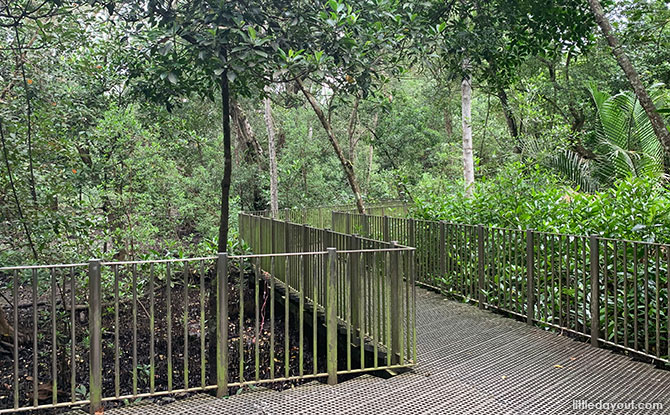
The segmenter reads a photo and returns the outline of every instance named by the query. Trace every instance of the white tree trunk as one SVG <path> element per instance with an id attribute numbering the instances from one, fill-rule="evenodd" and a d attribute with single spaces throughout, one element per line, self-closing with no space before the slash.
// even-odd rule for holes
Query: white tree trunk
<path id="1" fill-rule="evenodd" d="M 271 101 L 269 98 L 264 98 L 264 118 L 268 133 L 270 180 L 270 201 L 272 216 L 276 218 L 278 211 L 278 179 L 276 154 L 275 131 L 274 124 L 272 116 Z"/>
<path id="2" fill-rule="evenodd" d="M 302 169 L 303 183 L 303 194 L 306 196 L 308 193 L 307 173 L 306 162 L 304 156 L 304 150 L 301 150 L 301 154 L 303 155 L 303 161 L 301 171 Z M 307 143 L 311 143 L 312 142 L 313 134 L 313 129 L 311 125 L 310 124 L 308 131 Z"/>
<path id="3" fill-rule="evenodd" d="M 471 103 L 472 93 L 471 80 L 467 75 L 463 80 L 461 85 L 462 113 L 462 127 L 463 149 L 463 158 L 465 189 L 465 197 L 471 197 L 474 189 L 474 170 L 473 151 L 472 136 L 471 113 Z"/>

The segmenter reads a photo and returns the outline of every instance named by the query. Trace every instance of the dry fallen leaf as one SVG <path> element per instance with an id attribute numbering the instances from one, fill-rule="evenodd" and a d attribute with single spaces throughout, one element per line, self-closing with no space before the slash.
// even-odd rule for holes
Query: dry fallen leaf
<path id="1" fill-rule="evenodd" d="M 554 365 L 554 368 L 559 368 L 559 369 L 563 368 L 563 366 L 558 364 Z"/>

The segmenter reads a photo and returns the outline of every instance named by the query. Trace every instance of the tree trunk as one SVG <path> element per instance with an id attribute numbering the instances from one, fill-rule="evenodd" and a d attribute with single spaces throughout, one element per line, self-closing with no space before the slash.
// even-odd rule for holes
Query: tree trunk
<path id="1" fill-rule="evenodd" d="M 368 155 L 367 166 L 368 167 L 366 181 L 366 193 L 369 192 L 370 182 L 372 173 L 374 157 L 374 149 L 373 142 L 378 124 L 379 118 L 379 114 L 380 113 L 376 112 L 373 117 L 371 134 L 370 135 L 370 143 L 368 151 Z"/>
<path id="2" fill-rule="evenodd" d="M 221 183 L 221 199 L 220 220 L 217 251 L 221 253 L 227 252 L 228 231 L 229 223 L 229 200 L 231 183 L 232 169 L 231 133 L 230 126 L 230 101 L 229 84 L 227 74 L 227 70 L 224 70 L 220 77 L 221 87 L 221 95 L 223 140 L 224 148 L 224 173 Z M 209 321 L 216 322 L 217 298 L 217 278 L 212 278 L 208 298 L 209 311 L 210 309 Z M 210 382 L 216 380 L 217 376 L 216 355 L 216 347 L 210 347 L 208 351 L 208 357 L 210 364 Z M 216 339 L 216 324 L 210 324 L 209 329 L 209 339 Z M 226 55 L 224 50 L 224 60 Z"/>
<path id="3" fill-rule="evenodd" d="M 8 177 L 16 205 L 19 218 L 27 238 L 33 257 L 36 262 L 38 261 L 38 256 L 32 239 L 30 230 L 25 217 L 24 217 L 20 202 L 16 189 L 8 158 L 8 153 L 4 133 L 4 127 L 1 118 L 0 121 L 0 138 Z"/>
<path id="4" fill-rule="evenodd" d="M 613 32 L 609 21 L 605 15 L 603 8 L 598 0 L 589 0 L 589 4 L 597 22 L 601 29 L 619 65 L 623 70 L 631 85 L 640 103 L 649 118 L 655 133 L 663 146 L 666 152 L 670 152 L 670 135 L 661 116 L 659 114 L 652 100 L 641 82 L 639 76 L 628 57 L 624 52 Z"/>
<path id="5" fill-rule="evenodd" d="M 304 195 L 308 195 L 307 171 L 307 167 L 306 162 L 304 158 L 304 153 L 303 154 L 303 161 L 301 171 L 302 171 L 303 181 L 303 189 Z M 311 142 L 313 137 L 313 129 L 311 125 L 310 124 L 308 131 L 308 135 L 307 142 Z M 304 152 L 304 149 L 302 151 Z"/>
<path id="6" fill-rule="evenodd" d="M 310 104 L 327 134 L 329 140 L 334 149 L 339 160 L 342 166 L 350 186 L 354 194 L 357 207 L 359 213 L 365 214 L 365 209 L 362 198 L 360 188 L 356 179 L 352 163 L 348 160 L 346 158 L 336 138 L 329 122 L 313 95 L 308 91 L 306 89 L 300 80 L 297 80 L 296 83 Z"/>
<path id="7" fill-rule="evenodd" d="M 349 159 L 354 166 L 355 164 L 355 148 L 358 141 L 355 137 L 356 124 L 357 120 L 357 115 L 359 103 L 359 99 L 358 95 L 355 99 L 352 111 L 350 117 L 347 130 L 348 134 L 349 152 Z"/>
<path id="8" fill-rule="evenodd" d="M 228 230 L 229 222 L 229 199 L 231 183 L 232 169 L 231 135 L 230 124 L 230 101 L 229 86 L 226 69 L 221 76 L 222 119 L 223 138 L 224 150 L 224 174 L 221 183 L 221 199 L 220 222 L 218 237 L 218 252 L 222 253 L 227 251 Z"/>
<path id="9" fill-rule="evenodd" d="M 229 221 L 229 200 L 231 183 L 232 169 L 231 135 L 230 122 L 230 102 L 229 85 L 226 69 L 221 76 L 222 120 L 223 141 L 224 149 L 224 173 L 221 182 L 221 199 L 220 222 L 218 236 L 218 244 L 217 248 L 218 252 L 227 252 L 228 233 Z"/>
<path id="10" fill-rule="evenodd" d="M 374 149 L 372 144 L 369 145 L 368 154 L 368 161 L 367 159 L 368 168 L 366 182 L 366 192 L 369 192 L 369 189 L 372 171 L 374 155 Z"/>
<path id="11" fill-rule="evenodd" d="M 22 47 L 20 40 L 20 35 L 18 29 L 18 25 L 15 26 L 15 31 L 17 46 L 17 65 L 19 65 L 25 94 L 26 106 L 27 145 L 28 149 L 30 190 L 33 203 L 37 204 L 36 183 L 34 173 L 33 161 L 32 128 L 32 108 L 28 83 L 25 71 L 25 66 L 22 57 L 23 56 Z"/>
<path id="12" fill-rule="evenodd" d="M 514 141 L 514 152 L 520 155 L 521 149 L 519 143 L 519 131 L 516 120 L 510 108 L 507 95 L 504 89 L 500 88 L 497 95 L 500 101 L 505 119 L 507 124 L 510 135 Z"/>
<path id="13" fill-rule="evenodd" d="M 445 129 L 447 136 L 447 138 L 451 138 L 453 135 L 453 125 L 451 113 L 449 108 L 445 106 L 444 113 L 444 117 Z"/>
<path id="14" fill-rule="evenodd" d="M 259 169 L 264 156 L 262 148 L 255 135 L 246 115 L 236 100 L 231 100 L 230 108 L 231 118 L 236 127 L 240 139 L 246 148 L 245 155 L 246 160 L 251 163 L 258 163 Z"/>
<path id="15" fill-rule="evenodd" d="M 278 211 L 278 182 L 277 163 L 275 139 L 275 130 L 272 116 L 271 101 L 269 98 L 264 98 L 264 118 L 268 133 L 269 158 L 270 180 L 270 195 L 272 216 L 276 219 Z"/>
<path id="16" fill-rule="evenodd" d="M 472 137 L 471 114 L 471 99 L 472 91 L 470 78 L 467 76 L 463 78 L 461 86 L 462 116 L 463 162 L 464 168 L 465 190 L 465 196 L 469 198 L 472 196 L 474 184 L 474 171 L 473 150 Z"/>

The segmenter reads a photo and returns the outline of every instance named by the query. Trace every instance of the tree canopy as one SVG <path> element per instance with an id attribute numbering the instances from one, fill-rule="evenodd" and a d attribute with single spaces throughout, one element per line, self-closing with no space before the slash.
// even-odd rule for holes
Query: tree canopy
<path id="1" fill-rule="evenodd" d="M 658 128 L 667 116 L 667 8 L 664 3 L 629 0 L 599 2 L 605 14 L 597 19 L 589 3 L 574 1 L 435 1 L 361 0 L 129 1 L 19 0 L 0 4 L 0 117 L 3 147 L 0 192 L 2 263 L 99 257 L 143 257 L 193 254 L 234 248 L 237 210 L 269 207 L 271 174 L 276 176 L 279 208 L 356 202 L 361 210 L 376 200 L 399 198 L 420 203 L 442 203 L 424 193 L 436 183 L 449 194 L 463 186 L 461 82 L 465 79 L 471 88 L 470 120 L 475 197 L 484 190 L 477 186 L 520 165 L 523 175 L 540 168 L 554 185 L 583 192 L 605 191 L 632 177 L 665 185 L 669 158 Z M 268 131 L 264 116 L 266 102 L 270 105 L 275 136 L 276 174 L 269 167 Z M 611 49 L 611 38 L 615 39 L 640 81 L 634 79 Z M 611 28 L 605 37 L 600 24 L 605 17 Z"/>

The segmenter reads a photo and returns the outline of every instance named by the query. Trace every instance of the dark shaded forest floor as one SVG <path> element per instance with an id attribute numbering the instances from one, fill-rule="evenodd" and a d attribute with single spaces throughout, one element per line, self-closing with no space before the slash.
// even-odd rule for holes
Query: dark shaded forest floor
<path id="1" fill-rule="evenodd" d="M 154 290 L 154 339 L 155 391 L 168 390 L 169 376 L 172 382 L 171 390 L 199 387 L 203 384 L 202 364 L 205 360 L 204 381 L 206 385 L 215 384 L 215 380 L 210 379 L 208 352 L 215 345 L 208 332 L 210 311 L 206 294 L 212 275 L 209 271 L 205 279 L 205 294 L 201 303 L 200 278 L 195 273 L 189 276 L 187 293 L 183 275 L 175 275 L 170 292 L 170 319 L 168 319 L 168 292 L 164 285 Z M 229 329 L 228 336 L 229 382 L 240 382 L 240 366 L 243 380 L 252 382 L 256 377 L 255 350 L 258 342 L 259 379 L 270 379 L 270 361 L 274 362 L 274 378 L 284 377 L 286 352 L 289 358 L 288 376 L 299 375 L 299 326 L 295 316 L 288 315 L 289 349 L 285 347 L 285 319 L 282 297 L 278 292 L 275 296 L 274 352 L 271 353 L 271 334 L 269 288 L 262 278 L 259 284 L 259 302 L 256 308 L 254 278 L 247 273 L 244 286 L 244 320 L 242 332 L 242 366 L 240 360 L 239 281 L 229 282 Z M 150 392 L 150 347 L 151 343 L 150 300 L 148 295 L 138 296 L 136 309 L 137 323 L 134 331 L 132 296 L 126 295 L 119 304 L 118 351 L 118 396 L 133 395 L 133 384 L 135 379 L 138 394 Z M 85 306 L 76 308 L 75 329 L 75 390 L 73 399 L 71 387 L 71 334 L 70 311 L 58 304 L 56 321 L 58 402 L 88 399 L 89 368 L 88 345 L 88 311 Z M 52 403 L 52 323 L 50 303 L 38 307 L 37 366 L 37 395 L 40 404 Z M 34 396 L 33 315 L 32 307 L 19 307 L 19 330 L 25 341 L 19 347 L 19 406 L 32 406 Z M 117 391 L 115 308 L 112 302 L 103 307 L 103 397 L 114 397 Z M 14 404 L 13 379 L 14 363 L 12 353 L 0 355 L 0 408 L 11 408 Z M 311 346 L 311 330 L 305 330 L 303 352 L 303 373 L 311 373 L 315 367 Z M 301 381 L 286 381 L 264 384 L 265 387 L 281 390 L 294 387 Z M 6 308 L 5 313 L 11 323 L 14 309 Z M 201 311 L 204 311 L 205 332 L 201 334 Z M 259 319 L 259 337 L 255 335 L 256 311 Z M 123 401 L 105 403 L 107 407 L 122 405 Z M 146 398 L 169 402 L 172 397 Z M 172 341 L 168 344 L 168 320 L 170 325 Z M 134 342 L 136 342 L 136 366 L 133 359 Z M 44 410 L 39 413 L 54 413 L 62 410 Z M 230 388 L 230 394 L 238 393 L 238 388 Z M 317 369 L 325 371 L 320 360 Z M 20 288 L 21 292 L 30 290 L 29 286 Z M 239 275 L 239 271 L 231 270 L 231 275 Z M 176 396 L 189 396 L 187 392 Z"/>

